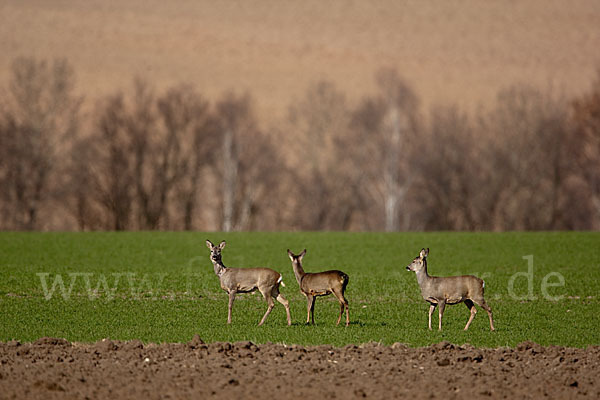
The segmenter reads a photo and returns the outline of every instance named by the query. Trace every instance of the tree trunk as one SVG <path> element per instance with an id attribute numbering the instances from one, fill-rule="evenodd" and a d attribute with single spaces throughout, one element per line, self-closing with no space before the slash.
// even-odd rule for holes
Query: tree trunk
<path id="1" fill-rule="evenodd" d="M 390 123 L 389 140 L 385 155 L 384 182 L 385 230 L 388 232 L 398 231 L 399 227 L 398 216 L 398 211 L 400 199 L 400 190 L 398 168 L 400 153 L 401 137 L 399 111 L 394 105 L 389 112 Z"/>
<path id="2" fill-rule="evenodd" d="M 237 155 L 234 146 L 234 132 L 230 129 L 225 130 L 223 145 L 223 217 L 223 223 L 222 227 L 223 231 L 228 232 L 232 230 L 233 226 L 236 185 L 238 164 Z"/>

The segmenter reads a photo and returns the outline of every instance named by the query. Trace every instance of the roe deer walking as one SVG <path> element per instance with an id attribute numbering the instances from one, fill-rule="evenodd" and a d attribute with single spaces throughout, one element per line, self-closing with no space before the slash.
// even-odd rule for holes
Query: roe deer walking
<path id="1" fill-rule="evenodd" d="M 312 322 L 314 325 L 314 308 L 316 297 L 328 295 L 333 293 L 340 303 L 340 311 L 336 326 L 339 325 L 344 309 L 346 310 L 346 326 L 349 326 L 349 312 L 348 303 L 344 295 L 345 290 L 349 279 L 348 275 L 341 271 L 337 270 L 333 270 L 317 273 L 305 273 L 301 263 L 303 258 L 306 253 L 306 248 L 298 255 L 294 255 L 289 249 L 287 251 L 292 263 L 293 270 L 301 291 L 307 297 L 307 319 L 306 323 Z"/>
<path id="2" fill-rule="evenodd" d="M 264 315 L 258 325 L 261 326 L 271 312 L 274 306 L 273 298 L 283 304 L 286 310 L 287 318 L 287 324 L 291 326 L 291 321 L 289 303 L 279 291 L 279 284 L 283 285 L 281 274 L 269 268 L 233 268 L 225 267 L 221 258 L 221 252 L 225 246 L 226 242 L 222 241 L 217 247 L 207 239 L 206 244 L 210 251 L 210 257 L 214 267 L 215 274 L 219 277 L 221 288 L 229 294 L 228 318 L 227 323 L 230 324 L 232 319 L 232 308 L 236 293 L 247 293 L 252 292 L 258 289 L 268 303 L 268 307 Z"/>
<path id="3" fill-rule="evenodd" d="M 470 310 L 470 317 L 464 329 L 466 331 L 469 327 L 477 311 L 474 305 L 474 303 L 480 306 L 487 311 L 489 318 L 491 331 L 495 330 L 493 322 L 492 311 L 484 299 L 484 281 L 472 275 L 445 277 L 437 277 L 428 275 L 427 268 L 427 258 L 430 248 L 421 250 L 419 256 L 414 259 L 411 264 L 406 267 L 409 271 L 416 272 L 417 280 L 420 287 L 422 296 L 424 300 L 430 303 L 429 316 L 429 328 L 431 331 L 431 318 L 436 305 L 439 306 L 439 330 L 442 331 L 442 318 L 444 311 L 446 305 L 457 304 L 463 301 Z"/>

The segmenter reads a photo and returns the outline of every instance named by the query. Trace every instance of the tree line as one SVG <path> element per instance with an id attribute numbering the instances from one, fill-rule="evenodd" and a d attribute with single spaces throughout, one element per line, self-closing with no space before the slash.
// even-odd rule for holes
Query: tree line
<path id="1" fill-rule="evenodd" d="M 438 105 L 422 111 L 418 94 L 396 69 L 381 69 L 375 74 L 376 92 L 355 101 L 348 100 L 342 90 L 326 80 L 312 84 L 301 98 L 290 103 L 286 119 L 267 129 L 260 124 L 251 95 L 225 91 L 218 99 L 209 99 L 190 84 L 175 85 L 159 92 L 144 80 L 134 79 L 131 88 L 105 96 L 92 105 L 75 91 L 75 72 L 67 60 L 14 59 L 9 80 L 0 93 L 0 230 L 341 230 L 366 231 L 449 230 L 559 230 L 600 228 L 600 75 L 579 98 L 567 98 L 520 83 L 499 91 L 495 103 L 468 115 L 455 105 Z"/>

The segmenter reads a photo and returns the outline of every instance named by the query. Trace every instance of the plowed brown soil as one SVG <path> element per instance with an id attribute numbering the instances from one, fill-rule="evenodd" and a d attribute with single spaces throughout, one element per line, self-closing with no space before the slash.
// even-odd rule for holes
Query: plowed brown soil
<path id="1" fill-rule="evenodd" d="M 446 342 L 423 348 L 410 348 L 398 343 L 389 347 L 372 343 L 359 346 L 349 345 L 342 348 L 327 346 L 308 347 L 271 344 L 256 345 L 250 342 L 205 344 L 196 336 L 190 343 L 172 344 L 143 344 L 138 341 L 125 342 L 106 340 L 92 344 L 70 343 L 63 339 L 43 338 L 33 343 L 22 344 L 17 342 L 0 343 L 0 398 L 46 399 L 51 398 L 127 398 L 131 399 L 180 398 L 367 398 L 551 398 L 600 397 L 600 346 L 584 348 L 545 347 L 526 341 L 515 348 L 481 349 L 467 345 L 456 346 Z"/>

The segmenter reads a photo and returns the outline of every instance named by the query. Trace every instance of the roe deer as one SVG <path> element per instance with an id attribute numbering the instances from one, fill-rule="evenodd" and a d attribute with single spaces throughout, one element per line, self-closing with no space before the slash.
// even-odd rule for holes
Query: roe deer
<path id="1" fill-rule="evenodd" d="M 294 255 L 289 249 L 287 251 L 292 263 L 293 270 L 301 291 L 307 297 L 307 325 L 311 320 L 314 325 L 314 309 L 315 301 L 317 296 L 324 296 L 333 293 L 340 303 L 340 311 L 336 326 L 339 325 L 344 309 L 346 310 L 346 326 L 349 326 L 349 312 L 348 303 L 344 295 L 345 290 L 349 279 L 348 275 L 341 271 L 337 270 L 333 270 L 317 273 L 305 273 L 301 263 L 303 258 L 306 253 L 306 248 L 298 255 Z"/>
<path id="2" fill-rule="evenodd" d="M 466 331 L 469 327 L 477 311 L 474 305 L 474 303 L 480 306 L 487 311 L 489 318 L 491 331 L 495 330 L 493 322 L 492 311 L 484 299 L 484 281 L 472 275 L 445 277 L 436 277 L 428 275 L 427 268 L 427 258 L 430 248 L 421 250 L 419 256 L 414 259 L 411 264 L 406 267 L 409 271 L 416 272 L 417 280 L 420 287 L 422 296 L 424 300 L 430 303 L 429 316 L 429 328 L 431 331 L 431 318 L 436 305 L 439 305 L 439 330 L 442 331 L 442 318 L 444 311 L 446 305 L 457 304 L 463 301 L 471 312 L 470 317 L 464 329 Z"/>
<path id="3" fill-rule="evenodd" d="M 206 239 L 206 244 L 210 251 L 210 257 L 214 267 L 215 274 L 219 277 L 221 288 L 229 294 L 228 318 L 227 323 L 230 324 L 232 319 L 232 308 L 236 293 L 247 293 L 252 292 L 258 289 L 268 303 L 268 307 L 264 315 L 258 325 L 260 326 L 264 323 L 274 306 L 273 298 L 283 304 L 286 310 L 287 318 L 287 324 L 291 326 L 291 321 L 289 303 L 279 291 L 279 284 L 283 285 L 281 274 L 269 268 L 233 268 L 225 267 L 221 258 L 221 252 L 227 243 L 223 240 L 217 247 L 211 242 Z"/>

